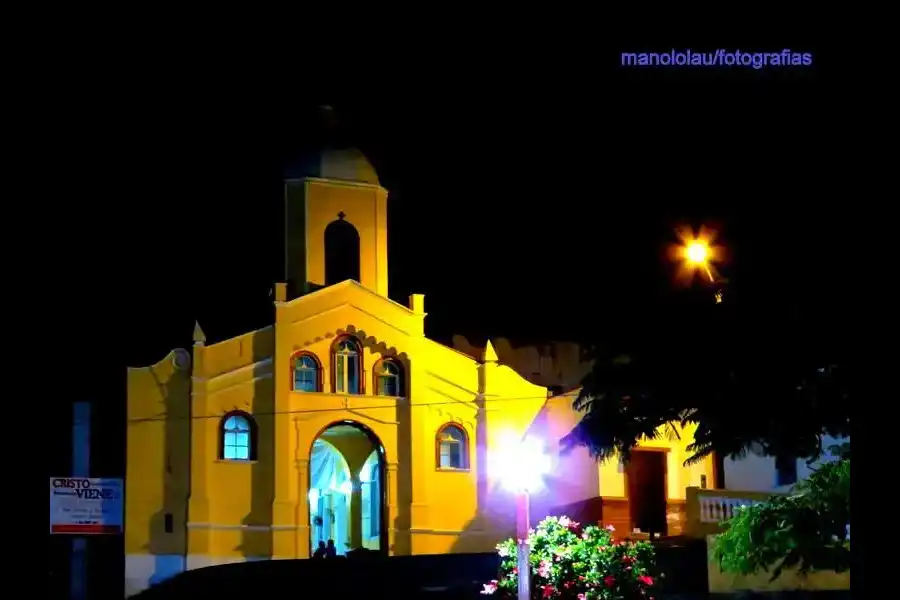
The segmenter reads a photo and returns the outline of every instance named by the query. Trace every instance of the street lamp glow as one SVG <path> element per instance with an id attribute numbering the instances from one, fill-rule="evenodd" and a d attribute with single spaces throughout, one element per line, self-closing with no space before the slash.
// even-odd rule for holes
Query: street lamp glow
<path id="1" fill-rule="evenodd" d="M 528 437 L 521 441 L 513 439 L 503 444 L 501 449 L 495 454 L 495 466 L 503 486 L 513 492 L 519 492 L 532 493 L 540 489 L 544 484 L 543 478 L 552 469 L 552 459 L 546 452 L 544 444 L 538 438 Z"/>
<path id="2" fill-rule="evenodd" d="M 544 486 L 544 476 L 552 469 L 552 457 L 546 452 L 544 442 L 531 436 L 521 440 L 512 435 L 502 442 L 491 458 L 493 463 L 491 470 L 498 475 L 503 485 L 517 495 L 517 534 L 518 600 L 529 600 L 531 596 L 531 583 L 530 548 L 528 540 L 530 524 L 530 494 Z"/>
<path id="3" fill-rule="evenodd" d="M 709 250 L 707 245 L 699 241 L 695 241 L 688 245 L 686 249 L 687 260 L 696 265 L 703 265 L 708 261 L 709 255 Z"/>

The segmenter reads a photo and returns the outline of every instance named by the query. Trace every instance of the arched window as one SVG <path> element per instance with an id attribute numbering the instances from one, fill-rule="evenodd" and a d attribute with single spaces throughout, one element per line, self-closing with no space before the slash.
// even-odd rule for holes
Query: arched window
<path id="1" fill-rule="evenodd" d="M 361 348 L 356 340 L 350 337 L 342 337 L 335 343 L 332 358 L 332 366 L 333 388 L 334 393 L 357 394 L 362 394 L 362 355 Z"/>
<path id="2" fill-rule="evenodd" d="M 375 366 L 374 372 L 375 376 L 375 389 L 377 395 L 385 396 L 398 397 L 403 395 L 402 378 L 402 367 L 398 362 L 392 359 L 385 359 L 378 362 Z"/>
<path id="3" fill-rule="evenodd" d="M 324 234 L 325 258 L 325 285 L 332 285 L 350 279 L 358 282 L 360 278 L 360 240 L 358 231 L 352 224 L 344 220 L 344 215 L 340 212 L 339 219 L 332 222 L 326 227 Z"/>
<path id="4" fill-rule="evenodd" d="M 318 361 L 314 355 L 307 353 L 300 353 L 292 357 L 293 385 L 293 390 L 303 392 L 317 392 L 321 391 L 321 369 Z"/>
<path id="5" fill-rule="evenodd" d="M 223 418 L 220 427 L 220 459 L 229 460 L 256 460 L 256 424 L 251 416 L 242 412 L 227 413 Z"/>
<path id="6" fill-rule="evenodd" d="M 465 430 L 460 426 L 453 424 L 448 424 L 439 429 L 436 440 L 437 452 L 437 468 L 447 470 L 463 470 L 468 469 L 469 459 L 468 440 Z"/>

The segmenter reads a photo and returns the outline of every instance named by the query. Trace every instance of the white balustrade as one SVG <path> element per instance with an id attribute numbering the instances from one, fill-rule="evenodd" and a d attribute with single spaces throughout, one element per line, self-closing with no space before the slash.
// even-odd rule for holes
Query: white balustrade
<path id="1" fill-rule="evenodd" d="M 698 498 L 700 507 L 700 521 L 706 523 L 718 523 L 734 517 L 739 507 L 750 506 L 758 503 L 762 500 L 756 500 L 744 498 L 738 498 L 710 495 L 703 495 Z"/>

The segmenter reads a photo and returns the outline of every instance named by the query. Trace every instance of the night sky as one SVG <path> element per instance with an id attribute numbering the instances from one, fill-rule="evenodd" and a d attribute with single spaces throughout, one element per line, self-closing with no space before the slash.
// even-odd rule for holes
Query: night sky
<path id="1" fill-rule="evenodd" d="M 793 78 L 702 86 L 703 94 L 686 82 L 635 82 L 626 89 L 608 90 L 596 99 L 541 101 L 526 98 L 473 101 L 434 98 L 417 101 L 333 103 L 343 123 L 352 129 L 390 191 L 390 296 L 404 304 L 409 293 L 426 293 L 429 335 L 444 340 L 457 331 L 479 339 L 500 335 L 520 339 L 569 339 L 602 322 L 606 310 L 628 320 L 672 288 L 672 267 L 663 252 L 678 224 L 717 227 L 732 256 L 724 271 L 736 282 L 764 281 L 770 289 L 790 281 L 792 289 L 827 283 L 836 218 L 823 198 L 835 167 L 828 129 L 822 127 L 815 80 Z M 124 342 L 123 353 L 131 364 L 148 364 L 175 346 L 189 343 L 193 320 L 198 317 L 212 342 L 267 324 L 271 310 L 270 288 L 281 272 L 281 168 L 310 135 L 316 105 L 299 103 L 290 111 L 262 113 L 251 104 L 233 115 L 227 127 L 209 118 L 142 122 L 118 132 L 123 149 L 95 165 L 105 199 L 86 209 L 95 220 L 79 232 L 88 267 L 81 290 L 102 324 Z M 594 323 L 584 323 L 585 310 L 592 310 Z M 101 317 L 113 309 L 117 320 Z"/>
<path id="2" fill-rule="evenodd" d="M 819 70 L 809 71 L 704 75 L 624 74 L 567 85 L 522 74 L 472 86 L 400 85 L 401 78 L 334 97 L 307 98 L 264 86 L 259 94 L 231 93 L 198 82 L 167 88 L 165 79 L 129 83 L 105 104 L 85 100 L 80 119 L 71 119 L 61 137 L 60 151 L 71 156 L 69 181 L 78 181 L 78 192 L 59 206 L 67 265 L 51 274 L 56 286 L 79 306 L 71 334 L 86 340 L 84 352 L 100 356 L 95 381 L 78 392 L 113 407 L 124 406 L 124 366 L 155 363 L 174 347 L 189 347 L 195 318 L 213 342 L 271 323 L 271 288 L 281 271 L 282 167 L 311 138 L 319 103 L 329 102 L 377 168 L 389 198 L 391 297 L 404 305 L 409 293 L 426 293 L 427 333 L 445 343 L 457 332 L 477 343 L 502 335 L 521 342 L 596 337 L 611 327 L 639 324 L 658 303 L 678 293 L 665 251 L 678 225 L 715 226 L 732 256 L 722 270 L 736 285 L 759 294 L 804 296 L 810 309 L 836 315 L 849 287 L 840 274 L 839 215 L 831 208 L 838 165 L 827 116 L 830 110 Z"/>

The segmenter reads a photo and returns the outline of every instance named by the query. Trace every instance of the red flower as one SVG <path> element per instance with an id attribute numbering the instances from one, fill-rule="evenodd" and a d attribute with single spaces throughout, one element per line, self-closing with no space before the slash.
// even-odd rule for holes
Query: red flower
<path id="1" fill-rule="evenodd" d="M 543 585 L 542 597 L 545 598 L 551 598 L 555 591 L 553 587 L 549 585 L 545 585 L 544 587 Z"/>
<path id="2" fill-rule="evenodd" d="M 626 555 L 622 557 L 622 562 L 626 564 L 632 564 L 636 561 L 635 557 L 628 555 Z"/>
<path id="3" fill-rule="evenodd" d="M 605 586 L 608 587 L 612 587 L 615 583 L 616 580 L 614 576 L 610 575 L 605 577 L 604 577 L 603 581 Z"/>
<path id="4" fill-rule="evenodd" d="M 638 577 L 638 580 L 642 583 L 646 585 L 651 586 L 653 585 L 654 581 L 652 577 L 647 575 L 642 575 Z"/>

